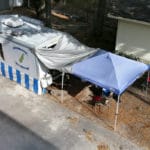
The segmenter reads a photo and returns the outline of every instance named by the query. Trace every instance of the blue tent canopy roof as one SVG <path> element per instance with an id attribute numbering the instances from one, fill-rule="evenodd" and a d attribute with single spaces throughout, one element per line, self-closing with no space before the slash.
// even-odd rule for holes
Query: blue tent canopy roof
<path id="1" fill-rule="evenodd" d="M 149 69 L 148 65 L 129 59 L 107 52 L 103 52 L 96 55 L 91 58 L 88 59 L 80 62 L 73 65 L 72 69 L 72 73 L 82 78 L 103 88 L 110 90 L 119 95 L 124 92 L 125 89 L 129 86 L 139 77 L 145 72 Z"/>

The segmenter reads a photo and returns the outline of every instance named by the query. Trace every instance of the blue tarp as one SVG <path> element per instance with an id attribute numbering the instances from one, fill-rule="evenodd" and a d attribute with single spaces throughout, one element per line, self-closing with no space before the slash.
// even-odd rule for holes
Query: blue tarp
<path id="1" fill-rule="evenodd" d="M 77 63 L 73 65 L 72 69 L 72 73 L 94 84 L 106 89 L 110 90 L 119 95 L 123 93 L 125 89 L 129 86 L 139 77 L 145 72 L 149 69 L 148 65 L 123 57 L 107 52 L 103 52 L 96 55 L 91 58 L 88 59 Z"/>

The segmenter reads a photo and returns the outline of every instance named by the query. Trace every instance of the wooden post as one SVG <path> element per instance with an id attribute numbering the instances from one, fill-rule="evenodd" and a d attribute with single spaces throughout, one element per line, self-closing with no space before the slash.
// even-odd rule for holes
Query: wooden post
<path id="1" fill-rule="evenodd" d="M 104 22 L 105 12 L 106 4 L 106 0 L 98 0 L 96 13 L 95 14 L 93 26 L 93 34 L 97 36 L 101 36 L 103 31 Z"/>
<path id="2" fill-rule="evenodd" d="M 45 6 L 46 20 L 46 25 L 47 27 L 51 27 L 51 0 L 45 0 Z"/>

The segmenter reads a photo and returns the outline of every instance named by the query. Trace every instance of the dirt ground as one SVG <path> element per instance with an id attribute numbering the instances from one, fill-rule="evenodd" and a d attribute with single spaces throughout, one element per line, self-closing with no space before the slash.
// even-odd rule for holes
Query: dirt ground
<path id="1" fill-rule="evenodd" d="M 150 89 L 148 90 L 148 94 L 146 97 L 145 93 L 139 85 L 139 88 L 133 86 L 128 88 L 126 92 L 121 96 L 121 101 L 119 109 L 118 121 L 117 126 L 117 132 L 123 136 L 129 139 L 133 142 L 145 148 L 150 149 L 150 94 Z M 88 83 L 83 82 L 80 80 L 76 78 L 70 80 L 68 84 L 67 82 L 64 91 L 64 97 L 63 102 L 62 104 L 61 97 L 61 91 L 59 87 L 60 86 L 53 86 L 49 88 L 51 91 L 51 96 L 55 97 L 56 102 L 60 103 L 70 109 L 81 114 L 82 115 L 87 117 L 92 121 L 99 123 L 99 121 L 102 121 L 104 126 L 109 129 L 112 130 L 114 129 L 114 121 L 116 105 L 116 101 L 112 98 L 108 98 L 109 101 L 107 105 L 94 106 L 89 103 L 89 102 L 92 98 L 93 93 L 91 90 L 91 85 Z"/>
<path id="2" fill-rule="evenodd" d="M 121 101 L 120 106 L 118 118 L 117 131 L 118 133 L 145 148 L 150 149 L 150 91 L 149 89 L 147 99 L 144 94 L 141 88 L 139 83 L 138 86 L 133 86 L 128 89 L 121 97 Z M 64 99 L 62 104 L 61 101 L 61 92 L 60 87 L 56 85 L 49 87 L 51 94 L 47 94 L 47 96 L 53 96 L 57 102 L 76 112 L 77 112 L 95 122 L 99 123 L 99 121 L 102 121 L 104 126 L 109 129 L 113 131 L 114 123 L 114 118 L 116 106 L 116 101 L 110 98 L 108 104 L 94 107 L 88 101 L 92 99 L 92 93 L 90 84 L 80 80 L 76 78 L 72 78 L 66 84 L 64 92 Z M 86 39 L 88 32 L 88 26 L 86 23 L 67 21 L 61 20 L 57 18 L 52 18 L 52 24 L 53 28 L 68 32 L 76 36 L 76 38 L 82 39 L 81 42 L 90 41 Z M 27 9 L 14 9 L 13 11 L 5 12 L 2 13 L 17 13 L 33 17 L 35 17 L 35 11 Z M 72 122 L 76 122 L 76 120 L 69 118 Z M 110 45 L 108 44 L 112 49 L 112 42 Z"/>

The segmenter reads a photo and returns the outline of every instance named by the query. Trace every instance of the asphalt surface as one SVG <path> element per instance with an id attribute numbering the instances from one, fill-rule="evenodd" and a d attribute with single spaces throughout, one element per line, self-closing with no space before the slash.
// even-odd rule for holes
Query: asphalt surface
<path id="1" fill-rule="evenodd" d="M 0 149 L 3 150 L 58 150 L 58 148 L 53 145 L 53 144 L 46 141 L 40 137 L 24 126 L 19 124 L 19 123 L 11 118 L 7 115 L 2 112 L 0 112 Z"/>

